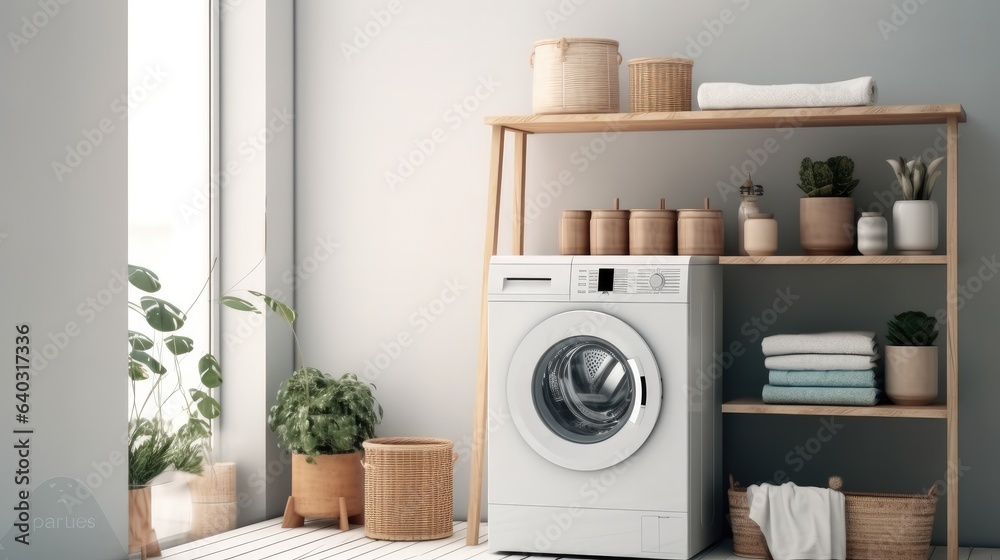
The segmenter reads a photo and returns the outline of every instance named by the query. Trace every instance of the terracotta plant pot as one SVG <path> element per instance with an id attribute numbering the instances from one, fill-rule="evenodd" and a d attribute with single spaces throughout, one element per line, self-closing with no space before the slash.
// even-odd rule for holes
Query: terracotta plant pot
<path id="1" fill-rule="evenodd" d="M 920 406 L 932 403 L 937 396 L 938 390 L 938 348 L 934 346 L 896 346 L 886 345 L 885 350 L 885 386 L 886 394 L 892 402 L 898 405 Z"/>
<path id="2" fill-rule="evenodd" d="M 800 244 L 807 255 L 846 255 L 854 244 L 855 207 L 851 197 L 810 197 L 800 199 Z"/>
<path id="3" fill-rule="evenodd" d="M 349 523 L 363 524 L 364 501 L 364 471 L 361 460 L 363 455 L 359 452 L 331 455 L 319 455 L 314 458 L 315 463 L 308 463 L 306 455 L 292 454 L 292 493 L 287 503 L 282 526 L 286 528 L 303 526 L 305 518 L 339 518 L 341 530 L 346 530 Z"/>

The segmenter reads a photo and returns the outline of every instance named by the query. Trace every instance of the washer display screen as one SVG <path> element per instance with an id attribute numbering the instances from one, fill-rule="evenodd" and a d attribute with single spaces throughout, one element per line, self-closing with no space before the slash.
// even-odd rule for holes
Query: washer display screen
<path id="1" fill-rule="evenodd" d="M 562 340 L 551 347 L 538 362 L 532 380 L 532 391 L 535 408 L 548 428 L 562 438 L 577 443 L 596 443 L 612 437 L 628 421 L 635 399 L 637 389 L 633 380 L 634 374 L 626 358 L 618 348 L 604 340 L 590 336 L 576 336 Z"/>

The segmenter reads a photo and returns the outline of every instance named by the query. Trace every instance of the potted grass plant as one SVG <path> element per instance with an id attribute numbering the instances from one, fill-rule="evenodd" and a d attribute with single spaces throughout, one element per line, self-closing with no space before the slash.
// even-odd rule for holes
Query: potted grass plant
<path id="1" fill-rule="evenodd" d="M 893 236 L 895 248 L 902 254 L 930 254 L 938 247 L 938 208 L 935 201 L 930 200 L 935 184 L 942 171 L 938 169 L 946 158 L 940 157 L 925 165 L 921 157 L 907 161 L 901 158 L 886 160 L 893 169 L 902 191 L 903 200 L 897 200 L 893 206 Z"/>
<path id="2" fill-rule="evenodd" d="M 933 344 L 938 335 L 936 318 L 919 311 L 907 311 L 894 316 L 887 324 L 887 340 L 890 344 L 885 346 L 885 372 L 886 394 L 896 405 L 928 405 L 937 397 L 938 387 L 938 349 Z"/>
<path id="3" fill-rule="evenodd" d="M 836 156 L 823 161 L 815 161 L 807 157 L 802 160 L 799 173 L 800 179 L 798 186 L 807 196 L 800 200 L 800 245 L 808 255 L 846 255 L 854 243 L 854 205 L 851 194 L 860 181 L 853 178 L 854 161 L 846 156 Z"/>

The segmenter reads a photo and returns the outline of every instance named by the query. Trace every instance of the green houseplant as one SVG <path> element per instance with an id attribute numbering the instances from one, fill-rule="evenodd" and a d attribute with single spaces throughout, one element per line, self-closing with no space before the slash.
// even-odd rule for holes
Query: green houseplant
<path id="1" fill-rule="evenodd" d="M 935 201 L 930 200 L 936 181 L 942 172 L 939 168 L 945 158 L 941 157 L 935 159 L 928 164 L 924 164 L 922 157 L 918 157 L 908 161 L 902 158 L 886 160 L 892 168 L 902 192 L 903 200 L 896 201 L 893 206 L 893 234 L 895 248 L 902 254 L 930 254 L 938 247 L 938 208 Z"/>
<path id="2" fill-rule="evenodd" d="M 313 367 L 302 367 L 283 383 L 268 416 L 268 427 L 278 436 L 279 446 L 292 453 L 292 488 L 283 519 L 283 527 L 300 527 L 306 518 L 338 517 L 342 529 L 347 529 L 349 522 L 363 523 L 364 501 L 364 473 L 361 461 L 362 442 L 374 436 L 375 426 L 381 421 L 382 409 L 368 385 L 350 373 L 334 378 Z"/>
<path id="3" fill-rule="evenodd" d="M 835 156 L 824 160 L 813 160 L 807 156 L 801 161 L 798 186 L 807 196 L 800 200 L 800 244 L 806 253 L 812 255 L 843 255 L 852 247 L 854 240 L 854 206 L 851 194 L 860 181 L 853 178 L 854 161 L 846 156 Z"/>
<path id="4" fill-rule="evenodd" d="M 895 315 L 887 324 L 887 340 L 890 344 L 885 347 L 886 368 L 885 372 L 886 394 L 895 403 L 901 405 L 925 405 L 930 403 L 937 397 L 938 387 L 938 354 L 937 347 L 932 345 L 938 336 L 937 319 L 919 311 L 908 311 Z"/>

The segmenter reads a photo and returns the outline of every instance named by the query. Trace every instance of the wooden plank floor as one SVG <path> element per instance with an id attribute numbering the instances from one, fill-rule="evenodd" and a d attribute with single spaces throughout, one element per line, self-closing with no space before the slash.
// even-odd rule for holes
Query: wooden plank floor
<path id="1" fill-rule="evenodd" d="M 374 540 L 365 537 L 363 527 L 357 526 L 346 532 L 339 531 L 336 524 L 328 521 L 311 521 L 301 528 L 285 529 L 280 528 L 281 519 L 274 519 L 245 527 L 216 536 L 163 550 L 163 560 L 306 560 L 409 560 L 413 559 L 434 560 L 528 560 L 529 556 L 492 553 L 488 550 L 488 524 L 481 525 L 480 545 L 473 547 L 465 547 L 466 522 L 456 522 L 453 537 L 433 541 L 401 542 Z M 697 556 L 697 560 L 741 560 L 733 554 L 730 542 L 724 541 Z M 1000 549 L 969 549 L 960 549 L 960 560 L 1000 560 Z M 947 556 L 945 547 L 938 547 L 932 550 L 929 560 L 944 560 Z M 546 560 L 574 560 L 573 557 L 541 556 Z"/>

